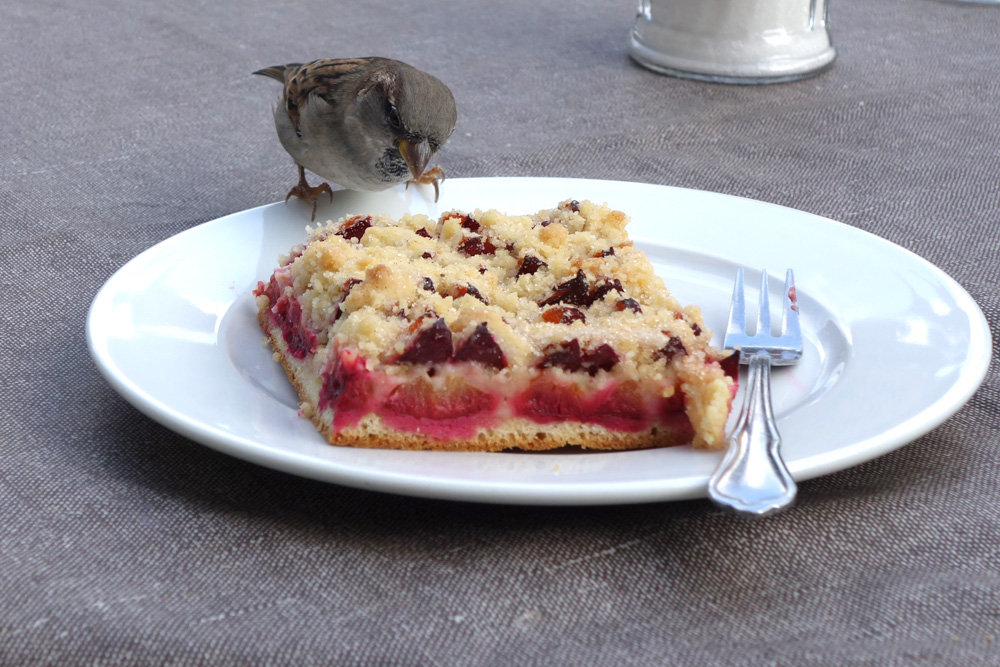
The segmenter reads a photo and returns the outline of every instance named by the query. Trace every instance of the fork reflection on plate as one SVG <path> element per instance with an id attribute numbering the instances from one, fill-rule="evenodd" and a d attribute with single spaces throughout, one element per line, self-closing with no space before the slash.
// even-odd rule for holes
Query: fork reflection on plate
<path id="1" fill-rule="evenodd" d="M 728 440 L 728 448 L 721 463 L 710 479 L 708 487 L 709 497 L 717 504 L 746 516 L 762 517 L 771 515 L 789 506 L 796 496 L 797 488 L 780 454 L 781 441 L 772 410 L 770 391 L 770 369 L 772 365 L 792 365 L 801 358 L 803 349 L 793 272 L 788 269 L 782 296 L 782 322 L 780 335 L 774 336 L 771 327 L 767 272 L 762 270 L 756 332 L 752 335 L 747 334 L 744 289 L 744 273 L 741 267 L 737 272 L 724 346 L 740 354 L 740 362 L 750 365 L 746 396 L 736 425 Z"/>

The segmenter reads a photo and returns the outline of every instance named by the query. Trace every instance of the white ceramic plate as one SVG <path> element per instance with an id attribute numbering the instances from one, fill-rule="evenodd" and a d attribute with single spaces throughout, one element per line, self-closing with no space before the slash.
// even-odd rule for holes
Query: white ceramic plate
<path id="1" fill-rule="evenodd" d="M 316 217 L 320 220 L 358 213 L 427 213 L 494 208 L 513 214 L 531 213 L 570 198 L 604 202 L 631 215 L 630 233 L 682 303 L 698 303 L 713 330 L 724 331 L 735 270 L 746 266 L 750 285 L 756 285 L 763 267 L 773 276 L 771 302 L 777 303 L 785 268 L 795 269 L 806 349 L 802 363 L 774 371 L 773 398 L 789 469 L 801 481 L 861 463 L 914 440 L 949 418 L 968 400 L 984 378 L 992 349 L 986 319 L 967 293 L 939 269 L 900 247 L 840 223 L 776 205 L 711 193 L 644 184 L 581 179 L 448 179 L 436 205 L 425 188 L 366 194 L 341 191 Z M 123 397 L 149 416 L 185 436 L 223 452 L 293 474 L 351 486 L 410 495 L 500 503 L 541 504 L 603 504 L 660 501 L 704 496 L 707 479 L 721 455 L 680 448 L 612 453 L 458 453 L 390 451 L 329 446 L 297 411 L 296 396 L 262 341 L 250 290 L 273 271 L 279 255 L 304 238 L 309 210 L 299 202 L 274 204 L 230 215 L 178 234 L 137 256 L 111 277 L 93 301 L 86 327 L 91 354 L 104 376 Z"/>

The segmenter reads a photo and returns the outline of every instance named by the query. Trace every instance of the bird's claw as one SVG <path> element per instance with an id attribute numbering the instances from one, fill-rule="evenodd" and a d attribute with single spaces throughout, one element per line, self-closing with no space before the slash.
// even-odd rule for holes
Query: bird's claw
<path id="1" fill-rule="evenodd" d="M 311 220 L 315 220 L 319 197 L 324 193 L 328 194 L 332 203 L 333 199 L 333 192 L 328 183 L 323 183 L 317 186 L 309 186 L 303 179 L 287 193 L 285 200 L 286 205 L 292 196 L 297 197 L 308 203 L 312 203 L 312 215 Z"/>
<path id="2" fill-rule="evenodd" d="M 408 190 L 409 185 L 414 183 L 419 184 L 433 184 L 435 193 L 434 201 L 437 202 L 439 198 L 439 184 L 444 182 L 445 178 L 445 172 L 440 166 L 436 166 L 431 169 L 426 171 L 420 176 L 409 181 L 405 184 Z"/>

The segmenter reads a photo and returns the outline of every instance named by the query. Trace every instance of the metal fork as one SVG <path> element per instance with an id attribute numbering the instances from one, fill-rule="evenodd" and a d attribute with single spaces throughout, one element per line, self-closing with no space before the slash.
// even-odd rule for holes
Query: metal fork
<path id="1" fill-rule="evenodd" d="M 792 365 L 802 357 L 802 342 L 792 269 L 787 270 L 783 293 L 782 324 L 779 337 L 772 334 L 768 293 L 768 275 L 762 270 L 756 333 L 752 336 L 747 334 L 745 308 L 743 268 L 737 271 L 724 347 L 739 352 L 741 363 L 750 365 L 747 391 L 737 423 L 729 438 L 728 449 L 720 465 L 711 477 L 708 487 L 709 496 L 716 504 L 749 516 L 764 517 L 782 510 L 795 499 L 797 488 L 780 454 L 780 437 L 772 411 L 770 391 L 770 369 L 772 365 Z"/>

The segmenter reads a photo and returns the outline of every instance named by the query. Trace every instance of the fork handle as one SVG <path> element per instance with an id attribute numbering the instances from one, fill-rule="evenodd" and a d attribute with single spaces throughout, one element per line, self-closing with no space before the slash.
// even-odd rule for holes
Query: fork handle
<path id="1" fill-rule="evenodd" d="M 716 504 L 749 516 L 762 517 L 773 514 L 789 505 L 796 497 L 797 487 L 780 455 L 780 436 L 773 416 L 770 392 L 770 377 L 771 359 L 769 353 L 761 351 L 750 355 L 749 362 L 748 392 L 735 428 L 729 439 L 728 448 L 722 462 L 709 481 L 709 496 Z"/>

